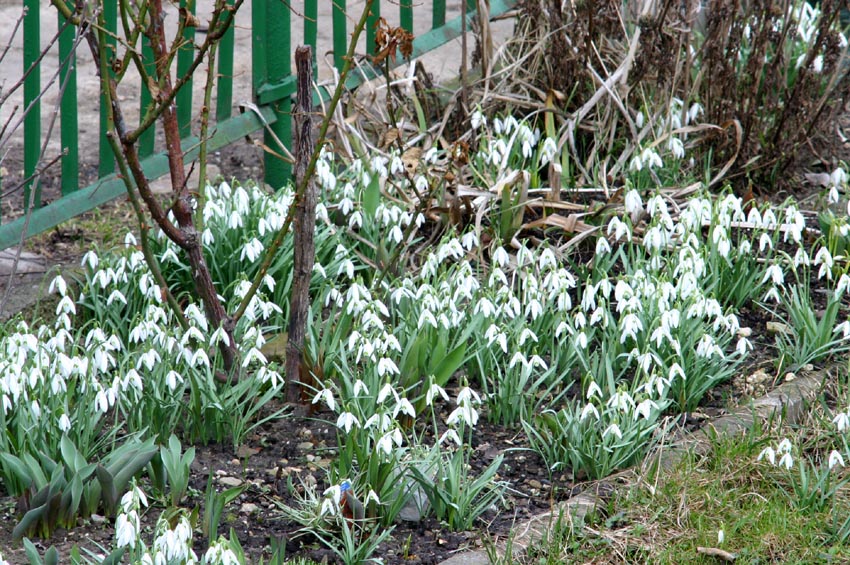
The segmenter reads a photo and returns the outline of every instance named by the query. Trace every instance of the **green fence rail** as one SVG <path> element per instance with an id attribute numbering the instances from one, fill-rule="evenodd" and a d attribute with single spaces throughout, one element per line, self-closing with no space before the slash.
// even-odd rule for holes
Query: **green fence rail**
<path id="1" fill-rule="evenodd" d="M 265 128 L 265 146 L 274 147 L 276 137 L 289 144 L 292 138 L 291 111 L 296 85 L 290 62 L 293 22 L 303 25 L 304 42 L 312 45 L 316 54 L 318 25 L 332 25 L 333 64 L 341 70 L 350 34 L 348 22 L 357 18 L 347 14 L 346 0 L 332 0 L 331 22 L 320 22 L 317 0 L 305 0 L 300 15 L 290 11 L 289 3 L 278 0 L 253 0 L 249 15 L 244 8 L 236 16 L 236 25 L 246 25 L 249 16 L 252 30 L 251 65 L 253 76 L 251 97 L 260 111 L 233 114 L 233 82 L 235 45 L 233 27 L 224 38 L 218 48 L 215 121 L 207 147 L 213 151 Z M 17 245 L 23 238 L 42 232 L 124 194 L 123 181 L 114 174 L 115 161 L 106 137 L 109 127 L 107 114 L 101 102 L 98 154 L 98 181 L 86 187 L 79 187 L 80 159 L 77 88 L 78 77 L 74 51 L 74 31 L 57 12 L 59 35 L 60 84 L 64 86 L 59 117 L 63 154 L 61 158 L 61 198 L 42 207 L 39 185 L 28 182 L 23 192 L 25 215 L 0 226 L 0 250 Z M 28 10 L 24 19 L 23 71 L 32 68 L 24 83 L 24 162 L 23 179 L 33 178 L 39 165 L 43 127 L 39 96 L 42 88 L 39 69 L 41 28 L 38 0 L 22 0 Z M 446 0 L 433 0 L 430 31 L 415 37 L 413 54 L 415 58 L 460 36 L 465 28 L 461 16 L 446 22 Z M 183 146 L 188 162 L 197 157 L 199 140 L 192 135 L 192 85 L 188 83 L 175 99 Z M 375 2 L 367 30 L 368 52 L 374 53 L 375 22 L 390 9 L 398 11 L 398 23 L 412 32 L 414 19 L 413 0 Z M 152 126 L 140 137 L 140 153 L 146 177 L 153 179 L 168 173 L 166 154 L 154 154 L 155 132 Z M 266 182 L 272 186 L 281 187 L 291 179 L 291 169 L 289 164 L 267 153 L 264 160 Z M 117 31 L 117 0 L 102 2 L 107 31 Z M 490 16 L 496 17 L 512 9 L 518 0 L 490 0 Z M 177 54 L 177 69 L 180 74 L 189 66 L 193 55 L 191 45 Z M 366 72 L 349 78 L 347 86 L 353 89 L 364 80 L 377 76 L 378 72 L 367 67 Z M 141 115 L 151 102 L 151 94 L 143 83 L 139 93 Z M 467 0 L 466 30 L 475 16 L 476 0 Z M 153 65 L 150 46 L 142 42 L 142 55 L 147 64 Z M 179 0 L 182 8 L 194 9 L 194 0 Z M 192 40 L 196 30 L 188 27 L 183 34 Z M 359 2 L 351 11 L 363 9 Z M 34 203 L 33 210 L 28 210 L 30 200 Z"/>

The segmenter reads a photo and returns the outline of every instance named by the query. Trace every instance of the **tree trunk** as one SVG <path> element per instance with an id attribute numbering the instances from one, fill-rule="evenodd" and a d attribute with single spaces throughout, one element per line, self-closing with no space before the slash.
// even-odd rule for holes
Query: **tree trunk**
<path id="1" fill-rule="evenodd" d="M 310 303 L 309 288 L 315 259 L 314 238 L 317 197 L 314 180 L 310 177 L 307 181 L 303 198 L 298 200 L 293 223 L 294 251 L 293 279 L 288 337 L 286 353 L 287 402 L 298 403 L 301 399 L 301 389 L 304 384 L 301 380 L 303 361 L 303 346 L 306 329 L 307 315 Z M 296 48 L 295 58 L 297 74 L 297 97 L 295 118 L 295 176 L 296 186 L 301 186 L 314 150 L 314 142 L 312 132 L 312 59 L 310 45 Z"/>

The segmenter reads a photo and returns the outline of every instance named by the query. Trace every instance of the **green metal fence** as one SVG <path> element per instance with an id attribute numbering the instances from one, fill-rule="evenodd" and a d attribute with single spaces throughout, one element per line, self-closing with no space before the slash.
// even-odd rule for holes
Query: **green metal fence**
<path id="1" fill-rule="evenodd" d="M 252 98 L 259 109 L 260 117 L 255 112 L 233 113 L 234 32 L 232 27 L 218 49 L 215 124 L 207 147 L 213 151 L 266 127 L 266 146 L 274 147 L 274 135 L 288 144 L 291 140 L 291 108 L 296 86 L 289 55 L 292 50 L 292 25 L 303 25 L 303 37 L 316 51 L 318 25 L 332 25 L 333 63 L 340 70 L 350 37 L 349 20 L 357 20 L 347 14 L 346 0 L 332 0 L 331 22 L 319 21 L 319 0 L 304 0 L 302 14 L 296 15 L 284 0 L 253 0 L 249 14 L 243 8 L 236 16 L 236 24 L 244 26 L 249 20 L 252 28 Z M 105 109 L 101 102 L 98 171 L 99 180 L 84 188 L 79 188 L 80 152 L 77 117 L 77 74 L 74 56 L 74 29 L 67 25 L 59 38 L 60 83 L 65 84 L 59 116 L 63 154 L 61 161 L 61 198 L 43 207 L 37 206 L 41 201 L 39 186 L 25 186 L 24 205 L 32 199 L 37 209 L 0 227 L 0 250 L 18 244 L 25 231 L 27 237 L 46 230 L 125 193 L 123 181 L 114 174 L 115 162 L 106 137 L 109 126 Z M 28 74 L 24 86 L 24 107 L 29 110 L 24 123 L 24 178 L 31 178 L 39 165 L 42 137 L 42 112 L 40 107 L 39 36 L 44 24 L 39 17 L 39 0 L 22 0 L 28 10 L 24 19 L 24 70 L 36 66 L 35 71 Z M 434 0 L 431 4 L 431 29 L 414 40 L 413 58 L 461 36 L 464 26 L 461 16 L 446 22 L 446 0 Z M 374 52 L 375 23 L 382 14 L 391 17 L 390 10 L 397 10 L 399 24 L 409 31 L 413 30 L 414 17 L 413 0 L 375 2 L 367 30 L 367 44 L 370 54 Z M 192 86 L 188 83 L 176 98 L 178 119 L 187 162 L 197 157 L 199 140 L 192 132 Z M 139 140 L 143 169 L 148 178 L 156 178 L 169 172 L 165 154 L 154 154 L 155 131 L 151 127 Z M 283 186 L 291 177 L 290 164 L 266 153 L 265 162 L 265 180 L 272 186 Z M 117 30 L 117 0 L 103 1 L 103 13 L 114 44 Z M 491 18 L 511 10 L 517 0 L 489 0 Z M 192 45 L 177 54 L 177 71 L 182 74 L 192 61 Z M 143 83 L 138 101 L 143 109 L 151 102 L 151 94 Z M 475 15 L 476 0 L 467 0 L 467 30 Z M 368 76 L 350 76 L 347 86 L 354 88 Z M 150 47 L 143 45 L 143 57 L 153 65 Z M 180 0 L 180 7 L 194 8 L 194 0 Z M 196 30 L 187 27 L 185 34 L 190 40 Z M 59 30 L 64 22 L 57 12 Z M 360 3 L 352 12 L 362 9 Z"/>

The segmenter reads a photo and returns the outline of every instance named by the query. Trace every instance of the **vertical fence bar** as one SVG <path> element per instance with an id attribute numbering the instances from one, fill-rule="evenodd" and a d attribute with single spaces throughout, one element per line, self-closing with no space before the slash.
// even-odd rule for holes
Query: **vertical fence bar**
<path id="1" fill-rule="evenodd" d="M 41 83 L 40 66 L 32 71 L 24 80 L 24 107 L 27 112 L 24 122 L 24 178 L 29 178 L 35 173 L 39 158 L 41 138 L 41 111 L 39 97 Z M 36 62 L 40 53 L 40 31 L 39 4 L 38 0 L 25 0 L 24 4 L 26 11 L 23 26 L 24 37 L 23 58 L 24 73 Z M 31 195 L 30 191 L 35 190 L 33 202 L 36 208 L 40 206 L 40 185 L 27 181 L 24 191 L 24 205 L 28 210 Z"/>
<path id="2" fill-rule="evenodd" d="M 114 155 L 106 135 L 107 132 L 112 130 L 112 124 L 109 119 L 106 97 L 101 92 L 100 103 L 100 129 L 99 152 L 99 164 L 98 171 L 99 177 L 103 177 L 113 172 L 115 165 Z M 116 53 L 117 10 L 117 0 L 110 1 L 103 1 L 102 17 L 107 35 L 105 47 L 107 58 L 112 59 Z"/>
<path id="3" fill-rule="evenodd" d="M 235 31 L 235 22 L 231 22 L 227 31 L 223 36 L 218 47 L 218 73 L 217 82 L 216 121 L 224 121 L 231 116 L 233 95 L 234 63 Z M 224 17 L 230 18 L 234 15 L 228 11 Z M 232 5 L 235 0 L 228 0 L 227 4 Z"/>
<path id="4" fill-rule="evenodd" d="M 184 85 L 178 93 L 176 97 L 177 114 L 179 130 L 181 138 L 189 137 L 191 130 L 192 104 L 192 80 L 190 79 Z M 194 46 L 195 28 L 191 26 L 186 26 L 183 31 L 183 43 L 178 50 L 177 59 L 177 76 L 182 77 L 188 72 L 194 57 Z M 180 0 L 180 7 L 195 15 L 195 0 Z"/>
<path id="5" fill-rule="evenodd" d="M 57 20 L 60 33 L 59 42 L 60 63 L 65 62 L 60 71 L 60 87 L 64 86 L 60 109 L 60 137 L 63 154 L 61 160 L 61 186 L 62 194 L 66 195 L 78 189 L 79 165 L 79 148 L 76 72 L 76 60 L 74 47 L 75 33 L 75 26 L 69 24 L 63 16 L 57 10 Z"/>
<path id="6" fill-rule="evenodd" d="M 333 37 L 333 51 L 334 65 L 336 69 L 341 70 L 344 65 L 344 57 L 347 50 L 348 35 L 347 34 L 346 9 L 346 0 L 332 0 L 333 4 L 332 15 Z"/>
<path id="7" fill-rule="evenodd" d="M 446 4 L 445 0 L 433 0 L 432 21 L 432 29 L 436 29 L 445 25 L 446 19 Z"/>
<path id="8" fill-rule="evenodd" d="M 304 42 L 312 47 L 312 64 L 315 66 L 316 61 L 318 20 L 318 5 L 317 0 L 305 0 L 304 7 Z"/>
<path id="9" fill-rule="evenodd" d="M 146 157 L 153 154 L 155 142 L 156 121 L 152 125 L 139 136 L 139 153 L 141 157 Z M 142 36 L 142 59 L 144 67 L 148 76 L 155 80 L 156 78 L 156 67 L 152 50 L 149 39 L 145 36 Z M 140 121 L 146 113 L 146 112 L 153 101 L 151 92 L 146 84 L 142 83 L 140 97 Z"/>
<path id="10" fill-rule="evenodd" d="M 367 53 L 374 56 L 377 52 L 375 40 L 377 28 L 377 25 L 381 15 L 380 5 L 381 6 L 380 0 L 376 2 L 373 2 L 370 15 L 367 20 Z"/>
<path id="11" fill-rule="evenodd" d="M 412 33 L 413 29 L 413 5 L 412 0 L 400 0 L 399 4 L 400 18 L 400 26 L 407 31 Z"/>
<path id="12" fill-rule="evenodd" d="M 252 6 L 252 21 L 253 33 L 252 52 L 255 94 L 263 84 L 277 84 L 291 75 L 291 33 L 290 11 L 287 5 L 277 0 L 255 0 Z M 273 149 L 277 147 L 275 136 L 290 148 L 292 139 L 291 120 L 292 99 L 288 96 L 273 103 L 274 111 L 278 118 L 271 126 L 272 132 L 265 131 L 264 138 L 266 146 Z M 292 165 L 267 152 L 264 154 L 265 181 L 277 190 L 291 180 Z"/>

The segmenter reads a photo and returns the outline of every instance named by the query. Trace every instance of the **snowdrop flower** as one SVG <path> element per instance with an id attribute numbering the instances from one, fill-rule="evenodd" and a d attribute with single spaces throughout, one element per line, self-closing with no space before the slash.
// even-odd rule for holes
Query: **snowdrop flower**
<path id="1" fill-rule="evenodd" d="M 383 453 L 388 456 L 392 454 L 393 448 L 394 446 L 399 447 L 402 445 L 402 436 L 399 429 L 395 428 L 390 432 L 383 435 L 376 444 L 376 451 L 379 453 Z"/>
<path id="2" fill-rule="evenodd" d="M 832 420 L 836 427 L 839 432 L 842 432 L 849 428 L 850 428 L 850 411 L 846 412 L 841 412 L 836 415 Z"/>
<path id="3" fill-rule="evenodd" d="M 766 270 L 761 282 L 764 283 L 770 279 L 774 286 L 782 286 L 784 283 L 784 274 L 781 267 L 777 264 L 771 264 Z"/>
<path id="4" fill-rule="evenodd" d="M 492 258 L 493 260 L 500 268 L 504 268 L 509 262 L 509 257 L 507 253 L 503 247 L 499 246 L 494 252 Z"/>
<path id="5" fill-rule="evenodd" d="M 454 443 L 458 446 L 462 446 L 462 442 L 457 432 L 454 428 L 450 428 L 442 434 L 438 440 L 439 445 L 443 445 L 446 441 L 450 441 Z"/>
<path id="6" fill-rule="evenodd" d="M 584 422 L 587 417 L 591 415 L 595 417 L 596 421 L 600 421 L 600 416 L 598 411 L 592 403 L 588 403 L 583 407 L 580 417 L 580 422 Z"/>
<path id="7" fill-rule="evenodd" d="M 773 287 L 767 291 L 764 297 L 764 301 L 768 301 L 772 299 L 777 303 L 781 302 L 781 299 L 779 295 L 777 287 Z"/>
<path id="8" fill-rule="evenodd" d="M 120 513 L 116 520 L 115 527 L 116 545 L 118 548 L 125 547 L 135 547 L 140 527 L 138 513 L 134 510 L 127 513 Z"/>
<path id="9" fill-rule="evenodd" d="M 746 356 L 747 352 L 753 349 L 751 342 L 745 337 L 741 337 L 738 341 L 736 347 L 736 352 L 741 356 Z"/>
<path id="10" fill-rule="evenodd" d="M 632 189 L 626 192 L 624 203 L 625 210 L 632 218 L 639 217 L 643 210 L 643 204 L 639 191 Z"/>
<path id="11" fill-rule="evenodd" d="M 444 388 L 436 383 L 432 383 L 428 390 L 426 394 L 426 405 L 431 406 L 434 400 L 437 396 L 441 396 L 445 401 L 449 401 L 449 397 Z"/>
<path id="12" fill-rule="evenodd" d="M 788 470 L 792 470 L 794 463 L 793 458 L 790 452 L 782 454 L 778 463 L 778 466 L 784 466 Z"/>
<path id="13" fill-rule="evenodd" d="M 67 415 L 63 413 L 58 420 L 58 427 L 63 433 L 67 433 L 71 428 L 71 422 Z"/>
<path id="14" fill-rule="evenodd" d="M 351 429 L 354 427 L 360 428 L 360 423 L 357 417 L 353 413 L 349 412 L 342 412 L 338 418 L 336 424 L 338 428 L 343 429 L 346 433 L 350 433 Z"/>
<path id="15" fill-rule="evenodd" d="M 771 466 L 776 464 L 776 452 L 772 447 L 768 446 L 762 450 L 757 459 L 759 461 L 766 459 L 770 462 Z"/>
<path id="16" fill-rule="evenodd" d="M 826 275 L 828 279 L 832 280 L 832 271 L 834 260 L 828 249 L 825 247 L 821 247 L 816 254 L 812 264 L 816 266 L 820 265 L 818 276 L 819 279 Z"/>
<path id="17" fill-rule="evenodd" d="M 634 417 L 636 421 L 640 415 L 646 420 L 650 420 L 651 416 L 652 410 L 658 410 L 659 406 L 653 401 L 649 399 L 645 399 L 636 406 Z"/>
<path id="18" fill-rule="evenodd" d="M 315 404 L 323 400 L 331 411 L 336 411 L 336 405 L 334 397 L 332 392 L 329 388 L 325 388 L 317 393 L 312 400 L 312 404 Z"/>
<path id="19" fill-rule="evenodd" d="M 557 151 L 557 145 L 555 140 L 549 137 L 544 140 L 541 150 L 541 155 L 540 164 L 545 165 L 553 161 L 555 155 Z"/>
<path id="20" fill-rule="evenodd" d="M 840 452 L 834 450 L 829 454 L 828 465 L 829 469 L 831 470 L 837 465 L 844 468 L 845 464 L 844 459 Z"/>
<path id="21" fill-rule="evenodd" d="M 586 395 L 586 399 L 589 401 L 596 397 L 597 398 L 602 398 L 602 392 L 598 384 L 594 381 L 590 381 Z"/>
<path id="22" fill-rule="evenodd" d="M 671 153 L 675 158 L 680 159 L 684 158 L 685 152 L 684 145 L 680 139 L 676 137 L 671 137 L 668 142 L 667 146 Z"/>
<path id="23" fill-rule="evenodd" d="M 478 106 L 473 113 L 470 120 L 470 124 L 473 130 L 477 130 L 480 126 L 486 126 L 486 119 L 481 110 Z"/>
<path id="24" fill-rule="evenodd" d="M 614 435 L 618 439 L 622 439 L 622 432 L 618 425 L 611 423 L 605 430 L 602 435 L 603 440 L 610 435 Z"/>
<path id="25" fill-rule="evenodd" d="M 57 292 L 60 296 L 65 297 L 67 294 L 67 284 L 65 280 L 61 275 L 57 275 L 51 282 L 48 291 L 51 294 Z"/>

